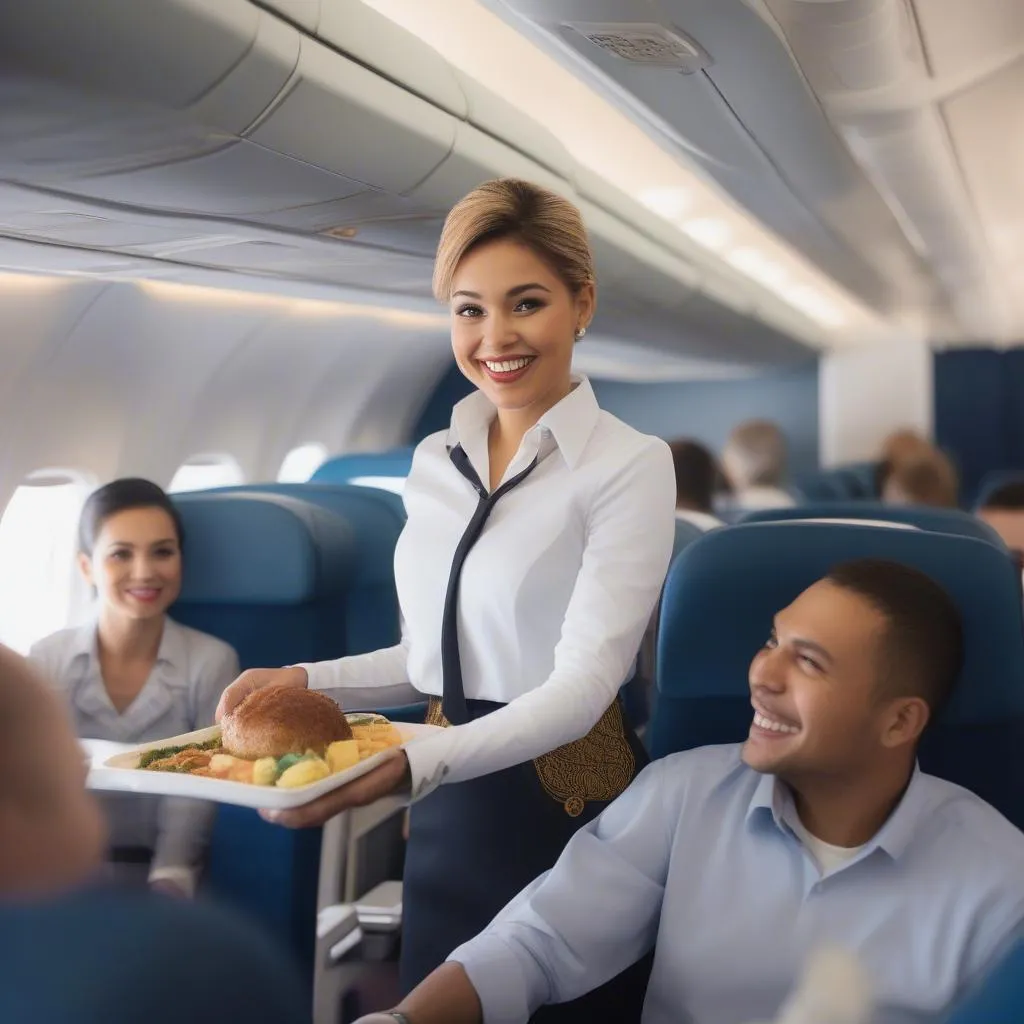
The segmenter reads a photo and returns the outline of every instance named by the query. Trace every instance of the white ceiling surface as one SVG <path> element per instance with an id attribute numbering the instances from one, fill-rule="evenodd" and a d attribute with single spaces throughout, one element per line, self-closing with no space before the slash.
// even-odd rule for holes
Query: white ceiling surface
<path id="1" fill-rule="evenodd" d="M 496 174 L 520 174 L 549 184 L 581 201 L 596 245 L 602 294 L 596 330 L 621 344 L 636 340 L 679 361 L 689 359 L 745 367 L 803 359 L 828 340 L 826 332 L 735 270 L 688 243 L 672 248 L 656 215 L 581 173 L 558 140 L 500 99 L 453 70 L 436 52 L 356 0 L 278 1 L 271 12 L 245 0 L 163 0 L 144 5 L 132 0 L 36 0 L 32 5 L 0 4 L 0 63 L 33 77 L 4 80 L 0 103 L 0 236 L 92 252 L 90 273 L 181 279 L 200 267 L 260 276 L 268 289 L 306 283 L 376 292 L 378 301 L 405 305 L 429 298 L 430 259 L 445 209 L 473 185 Z M 340 241 L 317 233 L 340 226 L 353 228 L 354 238 Z M 0 240 L 0 262 L 16 267 L 14 252 Z"/>
<path id="2" fill-rule="evenodd" d="M 65 277 L 35 277 L 0 274 L 0 306 L 3 316 L 0 386 L 0 509 L 27 474 L 43 468 L 75 469 L 99 480 L 140 473 L 167 485 L 181 462 L 199 454 L 229 454 L 239 461 L 247 480 L 274 479 L 288 449 L 315 440 L 332 450 L 385 448 L 403 442 L 429 388 L 446 369 L 451 350 L 443 332 L 355 315 L 337 315 L 299 303 L 226 301 L 223 293 Z M 352 373 L 353 354 L 358 356 L 359 373 Z"/>
<path id="3" fill-rule="evenodd" d="M 650 129 L 675 142 L 751 212 L 848 289 L 878 309 L 922 324 L 933 342 L 1002 343 L 1024 338 L 1024 65 L 1024 4 L 1019 0 L 709 0 L 483 0 L 488 5 L 569 56 L 584 75 L 650 120 Z M 569 26 L 578 23 L 659 24 L 687 35 L 711 56 L 710 66 L 692 75 L 635 66 L 605 53 Z"/>
<path id="4" fill-rule="evenodd" d="M 958 322 L 936 340 L 1018 342 L 1024 339 L 1024 87 L 1024 4 L 1019 0 L 766 0 L 836 129 L 889 204 L 950 297 Z"/>

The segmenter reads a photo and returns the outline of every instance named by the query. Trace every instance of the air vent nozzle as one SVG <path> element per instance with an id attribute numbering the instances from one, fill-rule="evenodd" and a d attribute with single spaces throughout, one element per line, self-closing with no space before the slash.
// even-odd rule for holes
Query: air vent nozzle
<path id="1" fill-rule="evenodd" d="M 671 30 L 655 23 L 569 23 L 565 27 L 573 30 L 618 59 L 649 67 L 665 68 L 691 74 L 710 65 L 710 57 L 694 42 L 676 30 Z"/>

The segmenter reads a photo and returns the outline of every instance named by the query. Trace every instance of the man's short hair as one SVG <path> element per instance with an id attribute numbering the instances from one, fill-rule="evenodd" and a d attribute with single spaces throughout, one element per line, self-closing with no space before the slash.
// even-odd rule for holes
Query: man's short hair
<path id="1" fill-rule="evenodd" d="M 982 509 L 997 511 L 1024 511 L 1024 478 L 1018 480 L 1010 481 L 997 488 L 986 497 L 981 506 Z"/>
<path id="2" fill-rule="evenodd" d="M 670 443 L 675 473 L 677 507 L 684 507 L 707 513 L 711 513 L 713 497 L 719 472 L 715 459 L 704 446 L 694 441 L 681 439 Z"/>
<path id="3" fill-rule="evenodd" d="M 899 563 L 874 559 L 862 559 L 836 565 L 825 577 L 831 584 L 864 597 L 887 620 L 887 633 L 883 643 L 883 686 L 889 696 L 918 696 L 927 702 L 933 722 L 947 703 L 959 674 L 963 659 L 963 628 L 960 613 L 945 589 L 923 572 Z"/>

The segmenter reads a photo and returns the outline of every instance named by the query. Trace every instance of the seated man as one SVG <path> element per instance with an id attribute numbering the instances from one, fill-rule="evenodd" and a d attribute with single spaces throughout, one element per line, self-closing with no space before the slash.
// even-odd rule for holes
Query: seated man
<path id="1" fill-rule="evenodd" d="M 707 531 L 723 525 L 712 513 L 713 499 L 719 474 L 718 468 L 714 458 L 708 450 L 698 443 L 687 440 L 675 440 L 670 445 L 674 466 L 676 485 L 676 517 Z"/>
<path id="2" fill-rule="evenodd" d="M 655 957 L 642 1024 L 732 1024 L 773 1019 L 811 950 L 836 943 L 858 957 L 870 976 L 878 1003 L 874 1024 L 935 1020 L 985 972 L 1024 923 L 1024 836 L 980 797 L 917 769 L 915 752 L 924 727 L 939 712 L 957 677 L 962 657 L 961 621 L 948 595 L 926 575 L 894 563 L 864 560 L 839 566 L 781 611 L 749 671 L 753 723 L 745 743 L 694 749 L 653 762 L 612 806 L 573 837 L 555 867 L 516 897 L 481 935 L 458 949 L 397 1008 L 411 1024 L 513 1024 L 526 1021 L 539 1006 L 572 999 L 604 982 L 653 948 Z"/>
<path id="3" fill-rule="evenodd" d="M 250 1024 L 310 1024 L 309 1000 L 281 953 L 243 923 L 211 907 L 141 892 L 115 890 L 85 885 L 102 868 L 106 834 L 96 803 L 84 789 L 85 759 L 62 704 L 22 658 L 0 646 L 0 1021 L 37 1024 L 218 1024 L 238 1020 Z"/>
<path id="4" fill-rule="evenodd" d="M 991 493 L 977 512 L 979 517 L 993 527 L 1003 540 L 1020 566 L 1024 569 L 1024 479 L 1004 484 Z"/>

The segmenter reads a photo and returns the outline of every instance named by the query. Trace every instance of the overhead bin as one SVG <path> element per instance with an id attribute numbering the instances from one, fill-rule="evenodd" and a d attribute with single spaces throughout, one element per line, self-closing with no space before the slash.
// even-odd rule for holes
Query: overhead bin
<path id="1" fill-rule="evenodd" d="M 259 12 L 257 35 L 245 55 L 190 107 L 190 113 L 200 121 L 239 136 L 253 125 L 279 95 L 293 74 L 298 63 L 302 36 L 295 28 L 264 12 Z"/>
<path id="2" fill-rule="evenodd" d="M 407 193 L 441 164 L 454 145 L 456 120 L 445 112 L 369 70 L 346 59 L 320 43 L 303 37 L 298 66 L 285 94 L 247 135 L 260 145 L 390 192 Z"/>
<path id="3" fill-rule="evenodd" d="M 121 94 L 129 82 L 133 98 L 181 109 L 203 96 L 243 58 L 255 41 L 261 12 L 247 0 L 176 0 L 157 3 L 134 0 L 91 0 L 87 3 L 62 0 L 33 0 L 29 3 L 0 3 L 0 67 L 26 68 L 38 75 Z"/>
<path id="4" fill-rule="evenodd" d="M 408 192 L 409 196 L 435 206 L 448 208 L 481 183 L 496 176 L 521 177 L 571 197 L 573 191 L 569 183 L 500 141 L 465 122 L 457 122 L 453 149 L 441 165 L 424 181 Z"/>
<path id="5" fill-rule="evenodd" d="M 275 10 L 310 34 L 317 35 L 321 13 L 321 0 L 263 0 L 264 5 Z"/>
<path id="6" fill-rule="evenodd" d="M 467 120 L 482 131 L 503 141 L 520 153 L 526 155 L 567 182 L 573 182 L 576 171 L 576 163 L 563 144 L 553 133 L 503 98 L 457 70 L 455 73 L 468 102 Z"/>
<path id="7" fill-rule="evenodd" d="M 466 119 L 468 111 L 466 98 L 453 69 L 437 52 L 414 35 L 359 0 L 326 0 L 320 3 L 319 27 L 314 34 L 326 44 L 352 57 L 357 61 L 460 119 Z M 427 4 L 435 0 L 421 0 Z"/>

